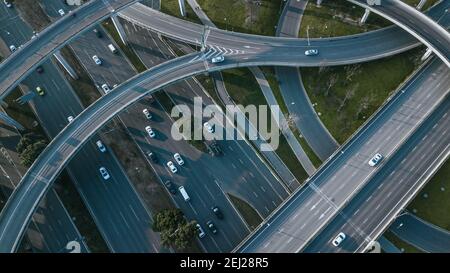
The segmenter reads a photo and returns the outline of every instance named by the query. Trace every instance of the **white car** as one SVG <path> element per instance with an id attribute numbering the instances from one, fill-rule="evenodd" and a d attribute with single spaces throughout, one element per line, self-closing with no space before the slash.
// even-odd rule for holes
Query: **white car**
<path id="1" fill-rule="evenodd" d="M 308 49 L 310 50 L 306 50 L 304 54 L 307 56 L 314 56 L 319 54 L 317 53 L 319 53 L 317 49 Z"/>
<path id="2" fill-rule="evenodd" d="M 9 48 L 11 52 L 17 51 L 16 50 L 17 48 L 13 45 L 10 45 Z"/>
<path id="3" fill-rule="evenodd" d="M 74 117 L 72 116 L 68 116 L 67 119 L 69 123 L 73 121 L 74 119 Z"/>
<path id="4" fill-rule="evenodd" d="M 153 138 L 157 135 L 155 133 L 150 126 L 146 126 L 145 129 L 148 134 L 151 138 Z"/>
<path id="5" fill-rule="evenodd" d="M 224 56 L 222 55 L 220 56 L 218 56 L 211 59 L 211 62 L 214 63 L 219 63 L 224 61 Z"/>
<path id="6" fill-rule="evenodd" d="M 383 158 L 383 157 L 380 153 L 376 153 L 369 161 L 369 163 L 368 161 L 369 166 L 373 167 L 377 165 Z"/>
<path id="7" fill-rule="evenodd" d="M 203 124 L 205 128 L 206 128 L 209 133 L 214 133 L 214 127 L 212 126 L 207 122 L 206 122 Z"/>
<path id="8" fill-rule="evenodd" d="M 343 232 L 340 232 L 334 239 L 332 242 L 332 243 L 335 247 L 339 246 L 342 242 L 343 241 L 345 240 L 346 236 Z"/>
<path id="9" fill-rule="evenodd" d="M 108 172 L 105 167 L 100 167 L 99 169 L 100 173 L 104 180 L 108 180 L 110 177 L 109 173 Z"/>
<path id="10" fill-rule="evenodd" d="M 60 16 L 64 16 L 65 15 L 65 11 L 63 9 L 59 9 L 58 12 L 60 15 Z"/>
<path id="11" fill-rule="evenodd" d="M 11 8 L 12 6 L 11 2 L 10 2 L 7 0 L 3 0 L 3 1 L 7 8 Z"/>
<path id="12" fill-rule="evenodd" d="M 93 55 L 95 56 L 92 56 L 92 58 L 97 65 L 101 65 L 102 63 L 102 62 L 98 56 L 97 55 Z"/>
<path id="13" fill-rule="evenodd" d="M 103 84 L 101 87 L 102 89 L 105 93 L 106 95 L 109 91 L 110 93 L 110 89 L 108 85 L 107 84 Z"/>
<path id="14" fill-rule="evenodd" d="M 177 172 L 177 168 L 176 167 L 172 161 L 168 161 L 170 162 L 167 162 L 167 166 L 170 170 L 172 173 L 176 173 Z"/>
<path id="15" fill-rule="evenodd" d="M 205 237 L 206 234 L 203 229 L 200 225 L 201 224 L 196 224 L 197 230 L 198 230 L 198 234 L 199 238 L 201 238 Z"/>
<path id="16" fill-rule="evenodd" d="M 175 153 L 174 156 L 174 158 L 176 161 L 180 166 L 184 165 L 184 161 L 181 157 L 179 153 Z"/>
<path id="17" fill-rule="evenodd" d="M 146 108 L 142 110 L 143 113 L 147 119 L 151 119 L 152 117 L 151 113 L 147 110 L 149 109 L 147 109 Z"/>
<path id="18" fill-rule="evenodd" d="M 97 146 L 101 153 L 102 151 L 102 153 L 106 152 L 106 148 L 102 142 L 101 140 L 98 140 L 96 143 Z"/>

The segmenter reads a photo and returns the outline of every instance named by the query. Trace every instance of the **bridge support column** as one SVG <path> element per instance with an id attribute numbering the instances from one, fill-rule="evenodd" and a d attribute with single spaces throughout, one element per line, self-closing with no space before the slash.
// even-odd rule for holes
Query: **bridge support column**
<path id="1" fill-rule="evenodd" d="M 424 54 L 421 59 L 423 61 L 427 59 L 427 58 L 431 56 L 432 52 L 433 51 L 429 48 L 427 48 L 426 52 Z"/>
<path id="2" fill-rule="evenodd" d="M 427 1 L 428 0 L 421 0 L 416 7 L 418 10 L 421 10 L 423 6 L 424 6 Z"/>
<path id="3" fill-rule="evenodd" d="M 6 114 L 6 112 L 1 112 L 0 110 L 0 122 L 1 122 L 9 126 L 14 127 L 21 131 L 24 131 L 25 129 L 19 122 L 13 119 L 13 118 Z"/>
<path id="4" fill-rule="evenodd" d="M 181 15 L 184 17 L 186 16 L 185 1 L 186 0 L 178 0 L 180 11 Z"/>
<path id="5" fill-rule="evenodd" d="M 114 16 L 111 16 L 112 21 L 116 29 L 123 44 L 126 45 L 127 43 L 127 39 L 126 32 L 124 30 L 122 25 L 118 19 L 116 14 L 112 15 Z"/>
<path id="6" fill-rule="evenodd" d="M 365 23 L 370 13 L 370 10 L 368 9 L 366 9 L 364 14 L 361 19 L 360 22 L 361 25 Z"/>
<path id="7" fill-rule="evenodd" d="M 53 54 L 56 59 L 64 68 L 71 77 L 76 80 L 77 78 L 78 80 L 78 76 L 76 72 L 65 59 L 61 54 L 61 53 L 59 50 Z"/>

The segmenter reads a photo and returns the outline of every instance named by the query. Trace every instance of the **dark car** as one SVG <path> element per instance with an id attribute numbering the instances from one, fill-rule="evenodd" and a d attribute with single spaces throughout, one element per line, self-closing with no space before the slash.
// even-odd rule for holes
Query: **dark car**
<path id="1" fill-rule="evenodd" d="M 150 159 L 155 163 L 158 163 L 159 162 L 158 158 L 154 152 L 150 151 L 147 153 L 147 154 Z"/>
<path id="2" fill-rule="evenodd" d="M 175 194 L 176 194 L 177 190 L 176 192 L 176 188 L 173 183 L 169 180 L 168 180 L 164 182 L 164 184 L 170 193 Z"/>
<path id="3" fill-rule="evenodd" d="M 93 31 L 96 35 L 98 38 L 102 38 L 102 33 L 96 29 L 93 29 Z"/>
<path id="4" fill-rule="evenodd" d="M 218 206 L 215 206 L 211 208 L 211 209 L 218 219 L 222 219 L 224 218 L 223 214 Z"/>
<path id="5" fill-rule="evenodd" d="M 44 72 L 44 70 L 42 66 L 38 66 L 36 69 L 36 72 L 40 74 Z"/>
<path id="6" fill-rule="evenodd" d="M 213 220 L 212 222 L 211 220 L 206 223 L 206 224 L 209 229 L 213 234 L 217 234 L 217 232 L 218 232 L 216 227 L 213 222 Z"/>

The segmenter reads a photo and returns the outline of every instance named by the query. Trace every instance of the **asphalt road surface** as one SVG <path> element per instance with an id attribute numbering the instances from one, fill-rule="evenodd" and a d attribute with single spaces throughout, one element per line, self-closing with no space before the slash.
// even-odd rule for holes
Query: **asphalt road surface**
<path id="1" fill-rule="evenodd" d="M 395 234 L 404 241 L 426 252 L 437 253 L 450 253 L 450 232 L 425 221 L 410 213 L 402 213 L 402 215 L 398 216 L 389 228 L 389 230 Z M 449 138 L 447 133 L 446 138 L 447 143 L 449 143 Z"/>
<path id="2" fill-rule="evenodd" d="M 418 73 L 404 84 L 396 94 L 389 98 L 387 103 L 368 121 L 311 177 L 307 186 L 298 191 L 279 209 L 270 217 L 258 231 L 250 236 L 240 247 L 237 251 L 246 252 L 299 252 L 306 246 L 309 241 L 319 234 L 322 228 L 339 213 L 342 207 L 352 200 L 356 193 L 362 189 L 379 168 L 371 168 L 367 162 L 376 153 L 380 153 L 388 159 L 413 131 L 416 126 L 422 123 L 427 116 L 444 98 L 448 91 L 448 69 L 436 59 L 423 66 Z M 383 160 L 380 165 L 389 164 Z"/>
<path id="3" fill-rule="evenodd" d="M 76 17 L 67 14 L 40 33 L 33 39 L 22 45 L 16 45 L 18 50 L 3 62 L 0 66 L 0 98 L 2 98 L 23 79 L 30 73 L 49 56 L 83 31 L 89 29 L 90 26 L 103 19 L 137 1 L 135 0 L 110 0 L 106 1 L 98 0 L 92 0 L 71 13 L 76 13 Z"/>
<path id="4" fill-rule="evenodd" d="M 66 244 L 70 241 L 77 240 L 80 244 L 81 252 L 88 252 L 87 247 L 80 234 L 71 217 L 67 212 L 65 208 L 54 189 L 51 189 L 44 200 L 40 203 L 27 232 L 31 245 L 32 249 L 37 252 L 64 252 Z M 18 15 L 16 9 L 8 9 L 3 3 L 0 7 L 1 22 L 0 33 L 0 38 L 8 45 L 18 45 L 27 41 L 32 34 L 32 30 L 29 27 Z M 19 168 L 6 163 L 6 165 L 1 165 L 6 169 L 13 188 L 19 182 L 26 169 Z M 36 83 L 36 76 L 30 78 L 26 81 Z M 51 66 L 51 62 L 45 62 L 44 67 Z M 9 132 L 7 135 L 12 134 L 18 137 L 17 132 Z M 19 162 L 19 158 L 12 156 L 13 160 Z M 8 137 L 7 141 L 13 140 Z M 9 148 L 15 150 L 14 146 Z"/>
<path id="5" fill-rule="evenodd" d="M 338 144 L 321 121 L 312 105 L 310 100 L 303 85 L 300 73 L 298 68 L 284 67 L 276 67 L 275 69 L 280 89 L 283 99 L 296 126 L 310 147 L 321 160 L 325 160 L 338 148 Z M 299 32 L 302 16 L 308 2 L 304 0 L 299 1 L 291 0 L 286 3 L 278 23 L 276 36 L 285 37 L 297 37 Z"/>
<path id="6" fill-rule="evenodd" d="M 450 35 L 446 28 L 442 27 L 439 23 L 434 21 L 424 14 L 413 7 L 401 1 L 395 0 L 383 0 L 381 5 L 377 5 L 369 6 L 365 0 L 347 0 L 353 3 L 357 4 L 370 10 L 393 22 L 410 33 L 430 48 L 432 48 L 434 53 L 448 66 L 450 66 Z M 444 11 L 448 16 L 448 6 Z"/>
<path id="7" fill-rule="evenodd" d="M 109 248 L 114 252 L 158 252 L 160 248 L 159 237 L 151 228 L 151 217 L 122 167 L 110 149 L 108 153 L 100 153 L 94 142 L 100 138 L 97 134 L 90 143 L 75 157 L 73 162 L 68 167 L 75 184 Z M 52 75 L 52 81 L 55 87 L 47 85 L 50 93 L 58 85 L 63 87 L 53 94 L 54 99 L 44 98 L 40 116 L 44 125 L 56 127 L 52 132 L 52 136 L 57 135 L 61 128 L 56 126 L 57 117 L 53 111 L 57 108 L 57 113 L 61 115 L 59 118 L 63 126 L 67 125 L 67 115 L 75 116 L 84 109 L 70 86 L 57 71 L 49 71 L 47 75 Z M 44 7 L 50 16 L 58 16 L 54 11 L 65 6 L 59 1 L 49 6 L 44 3 Z M 105 182 L 97 170 L 101 166 L 105 167 L 111 175 L 111 179 Z M 96 37 L 92 31 L 81 35 L 81 39 L 87 35 L 92 42 Z M 90 62 L 95 65 L 91 57 Z M 108 67 L 106 62 L 104 67 Z M 125 66 L 122 71 L 126 70 Z"/>
<path id="8" fill-rule="evenodd" d="M 369 242 L 376 239 L 403 208 L 413 197 L 438 168 L 435 168 L 450 155 L 450 135 L 447 133 L 450 127 L 450 97 L 448 96 L 436 110 L 418 129 L 396 153 L 367 184 L 367 185 L 307 247 L 304 252 L 362 252 Z M 331 241 L 340 232 L 344 232 L 347 237 L 338 247 L 332 246 Z M 448 76 L 445 82 L 448 88 L 450 81 Z M 429 239 L 433 239 L 430 233 Z"/>
<path id="9" fill-rule="evenodd" d="M 51 54 L 77 35 L 91 26 L 96 22 L 109 16 L 111 12 L 117 12 L 121 9 L 126 7 L 134 2 L 133 0 L 114 0 L 106 1 L 94 0 L 76 10 L 77 17 L 65 16 L 24 46 L 0 65 L 0 97 L 3 97 L 29 73 L 35 67 Z M 312 40 L 312 46 L 319 48 L 321 41 L 328 51 L 321 50 L 321 58 L 311 58 L 315 61 L 308 65 L 338 65 L 372 60 L 377 58 L 384 57 L 404 51 L 419 44 L 416 40 L 393 27 L 386 29 L 391 38 L 378 32 L 374 35 L 349 36 L 350 39 L 343 39 L 335 38 L 331 40 L 327 39 Z M 267 52 L 275 50 L 282 50 L 290 52 L 294 50 L 304 51 L 307 47 L 306 40 L 290 39 L 279 40 L 280 38 L 249 35 L 231 32 L 232 35 L 225 31 L 212 28 L 208 35 L 212 34 L 207 44 L 228 48 L 233 51 L 256 52 Z M 140 23 L 145 27 L 150 27 L 156 31 L 161 30 L 170 37 L 198 43 L 203 32 L 203 27 L 158 12 L 138 3 L 127 10 L 129 17 L 133 22 Z M 432 10 L 436 13 L 442 25 L 447 26 L 449 16 L 442 16 L 447 9 L 442 9 L 450 4 L 448 0 Z M 356 39 L 362 37 L 363 43 L 354 48 Z M 238 42 L 238 47 L 231 47 Z M 376 52 L 368 52 L 373 48 Z M 121 17 L 127 17 L 123 13 Z M 275 45 L 281 46 L 275 49 Z M 328 49 L 333 46 L 333 50 Z"/>
<path id="10" fill-rule="evenodd" d="M 229 177 L 229 172 L 226 166 L 215 165 L 211 168 L 211 163 L 214 159 L 205 155 L 193 148 L 186 141 L 174 141 L 171 136 L 170 129 L 173 122 L 158 103 L 150 103 L 147 97 L 127 109 L 120 117 L 131 136 L 144 154 L 150 150 L 157 154 L 161 162 L 157 164 L 149 162 L 162 181 L 170 180 L 177 185 L 184 185 L 190 195 L 198 197 L 188 204 L 179 195 L 173 196 L 174 200 L 190 219 L 196 220 L 206 228 L 205 223 L 212 217 L 211 206 L 219 204 L 227 217 L 227 221 L 215 221 L 222 233 L 217 236 L 208 236 L 200 241 L 206 250 L 212 252 L 224 252 L 229 251 L 239 243 L 248 233 L 248 229 L 227 200 L 221 188 L 214 182 L 223 180 L 219 173 L 226 173 Z M 131 65 L 120 51 L 114 54 L 107 48 L 108 44 L 113 44 L 119 51 L 119 47 L 103 32 L 101 27 L 96 28 L 104 34 L 99 40 L 93 32 L 84 34 L 71 45 L 83 65 L 87 70 L 98 86 L 105 83 L 111 86 L 122 83 L 136 74 Z M 165 165 L 166 161 L 173 160 L 173 156 L 176 152 L 180 153 L 186 162 L 186 167 L 180 168 L 180 172 L 175 175 L 169 173 Z M 157 134 L 156 139 L 150 139 L 144 129 L 149 124 Z M 99 67 L 92 61 L 91 56 L 96 54 L 105 62 Z M 145 108 L 149 109 L 153 116 L 151 121 L 147 120 L 141 110 Z M 244 187 L 236 189 L 239 195 L 247 194 Z M 225 178 L 227 183 L 233 178 Z M 282 201 L 275 197 L 278 203 Z M 208 177 L 204 173 L 209 173 Z M 239 181 L 236 179 L 235 184 Z"/>

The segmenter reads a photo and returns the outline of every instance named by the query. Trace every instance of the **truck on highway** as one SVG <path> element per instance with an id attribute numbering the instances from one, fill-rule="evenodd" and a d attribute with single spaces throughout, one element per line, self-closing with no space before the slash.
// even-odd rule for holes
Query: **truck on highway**
<path id="1" fill-rule="evenodd" d="M 183 186 L 180 186 L 179 189 L 180 192 L 186 202 L 188 202 L 190 199 L 189 194 L 188 196 L 187 192 Z"/>

